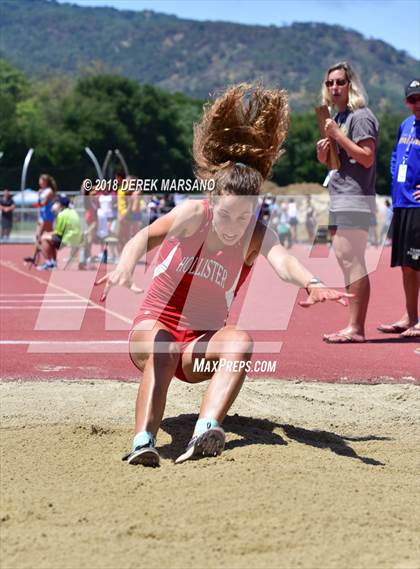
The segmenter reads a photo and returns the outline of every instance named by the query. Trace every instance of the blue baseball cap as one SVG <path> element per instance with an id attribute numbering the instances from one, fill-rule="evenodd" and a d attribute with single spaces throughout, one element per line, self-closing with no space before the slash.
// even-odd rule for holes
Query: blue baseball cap
<path id="1" fill-rule="evenodd" d="M 66 194 L 59 194 L 58 199 L 57 201 L 64 207 L 69 207 L 70 203 L 70 200 Z"/>

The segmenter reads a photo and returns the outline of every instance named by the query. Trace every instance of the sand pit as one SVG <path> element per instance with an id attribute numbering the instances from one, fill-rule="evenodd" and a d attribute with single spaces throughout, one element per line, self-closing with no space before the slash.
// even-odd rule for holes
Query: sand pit
<path id="1" fill-rule="evenodd" d="M 419 388 L 411 385 L 339 385 L 269 381 L 247 381 L 226 423 L 227 447 L 221 457 L 174 466 L 173 460 L 183 449 L 191 433 L 203 388 L 174 382 L 169 394 L 166 416 L 157 443 L 163 459 L 160 469 L 131 467 L 121 461 L 121 455 L 128 450 L 131 437 L 133 407 L 137 386 L 132 383 L 88 381 L 82 382 L 5 382 L 0 387 L 2 419 L 1 454 L 1 565 L 2 569 L 149 568 L 219 568 L 413 569 L 419 567 L 420 494 L 418 481 Z"/>

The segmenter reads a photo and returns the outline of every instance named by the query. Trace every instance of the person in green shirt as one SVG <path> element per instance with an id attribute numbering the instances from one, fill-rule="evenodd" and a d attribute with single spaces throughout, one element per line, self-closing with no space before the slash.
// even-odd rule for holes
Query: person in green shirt
<path id="1" fill-rule="evenodd" d="M 57 215 L 54 232 L 48 233 L 44 233 L 41 240 L 40 249 L 46 260 L 45 263 L 36 268 L 39 270 L 50 270 L 57 267 L 57 252 L 61 245 L 73 248 L 81 245 L 83 235 L 80 217 L 76 210 L 70 207 L 70 199 L 64 194 L 60 194 L 56 202 L 52 208 Z"/>

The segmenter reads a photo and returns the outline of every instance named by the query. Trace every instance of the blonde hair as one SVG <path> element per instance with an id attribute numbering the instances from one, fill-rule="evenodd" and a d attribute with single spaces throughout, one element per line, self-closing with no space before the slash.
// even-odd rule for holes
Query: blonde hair
<path id="1" fill-rule="evenodd" d="M 51 188 L 54 198 L 57 192 L 57 185 L 54 177 L 48 174 L 43 173 L 38 177 L 47 183 L 47 187 Z"/>
<path id="2" fill-rule="evenodd" d="M 237 84 L 231 87 L 213 102 L 205 105 L 201 122 L 194 127 L 193 157 L 195 164 L 195 175 L 202 180 L 214 179 L 215 183 L 214 194 L 225 193 L 239 195 L 254 195 L 259 194 L 262 182 L 271 175 L 273 165 L 282 153 L 281 147 L 287 135 L 289 120 L 287 91 L 283 90 L 265 90 L 262 85 Z"/>
<path id="3" fill-rule="evenodd" d="M 348 106 L 352 112 L 360 108 L 366 107 L 368 102 L 368 98 L 360 78 L 357 73 L 348 62 L 339 62 L 329 68 L 326 73 L 324 79 L 321 91 L 321 97 L 323 104 L 334 107 L 333 101 L 331 97 L 328 89 L 325 84 L 328 79 L 330 73 L 337 70 L 344 70 L 349 85 Z"/>

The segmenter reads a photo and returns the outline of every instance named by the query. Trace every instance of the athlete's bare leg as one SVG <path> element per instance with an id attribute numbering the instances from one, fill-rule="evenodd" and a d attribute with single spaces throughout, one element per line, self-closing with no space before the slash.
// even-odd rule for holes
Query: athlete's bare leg
<path id="1" fill-rule="evenodd" d="M 135 424 L 135 433 L 146 431 L 150 432 L 155 436 L 160 426 L 165 408 L 167 393 L 170 383 L 175 373 L 180 355 L 180 349 L 172 334 L 168 331 L 164 325 L 157 321 L 148 320 L 140 323 L 130 335 L 130 355 L 133 362 L 143 374 L 139 387 L 136 403 Z"/>
<path id="2" fill-rule="evenodd" d="M 40 249 L 45 259 L 50 260 L 56 260 L 57 254 L 57 249 L 53 246 L 52 241 L 52 233 L 44 233 L 41 239 L 40 244 Z"/>
<path id="3" fill-rule="evenodd" d="M 196 383 L 210 378 L 210 383 L 202 401 L 199 418 L 212 418 L 221 423 L 235 400 L 243 384 L 246 375 L 245 364 L 251 359 L 253 342 L 248 333 L 237 329 L 231 326 L 227 326 L 213 334 L 209 333 L 191 343 L 181 357 L 184 374 L 189 382 Z M 209 362 L 219 362 L 219 368 L 213 373 L 200 373 L 194 370 L 194 361 L 198 362 L 202 358 Z M 220 365 L 223 361 L 224 366 Z"/>

